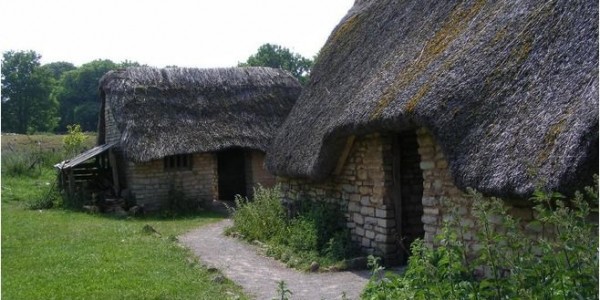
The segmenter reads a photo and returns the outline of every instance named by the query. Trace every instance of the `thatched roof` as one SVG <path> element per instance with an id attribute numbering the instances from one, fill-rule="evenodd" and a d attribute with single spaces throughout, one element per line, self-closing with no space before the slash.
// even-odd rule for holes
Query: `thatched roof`
<path id="1" fill-rule="evenodd" d="M 391 0 L 364 1 L 359 0 L 332 33 L 317 59 L 309 82 L 283 126 L 267 156 L 267 167 L 280 176 L 305 177 L 317 180 L 327 177 L 335 165 L 347 136 L 386 131 L 395 131 L 422 126 L 430 130 L 446 155 L 456 184 L 461 188 L 472 187 L 489 194 L 505 196 L 526 196 L 539 184 L 550 189 L 563 189 L 581 184 L 581 179 L 598 170 L 598 2 L 581 0 L 567 1 L 527 0 L 485 1 Z"/>
<path id="2" fill-rule="evenodd" d="M 300 92 L 301 87 L 295 78 L 281 70 L 261 67 L 251 68 L 196 69 L 186 68 L 172 68 L 160 69 L 143 67 L 108 72 L 100 81 L 100 88 L 103 104 L 108 106 L 121 133 L 120 147 L 132 161 L 148 161 L 170 155 L 203 152 L 211 152 L 233 147 L 239 147 L 266 151 L 273 136 L 289 112 Z M 104 132 L 100 128 L 100 140 L 104 139 Z"/>

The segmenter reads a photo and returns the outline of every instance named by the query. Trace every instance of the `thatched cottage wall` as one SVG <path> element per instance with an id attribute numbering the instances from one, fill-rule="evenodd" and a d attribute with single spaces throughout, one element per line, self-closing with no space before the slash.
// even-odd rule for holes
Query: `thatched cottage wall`
<path id="1" fill-rule="evenodd" d="M 259 186 L 268 187 L 273 187 L 276 182 L 276 177 L 268 172 L 265 167 L 264 163 L 265 157 L 265 153 L 258 151 L 250 151 L 246 153 L 246 161 L 245 169 L 246 175 L 247 189 L 246 194 L 249 196 L 253 195 L 253 191 L 255 187 Z"/>
<path id="2" fill-rule="evenodd" d="M 468 229 L 465 235 L 465 240 L 471 249 L 477 246 L 474 230 L 475 219 L 471 210 L 472 200 L 467 198 L 464 192 L 456 187 L 448 169 L 448 163 L 441 149 L 427 130 L 422 128 L 415 131 L 398 134 L 388 133 L 379 133 L 356 138 L 341 171 L 322 182 L 295 178 L 277 177 L 282 189 L 284 202 L 291 203 L 298 201 L 325 201 L 339 204 L 346 217 L 346 223 L 351 232 L 353 241 L 358 244 L 365 253 L 377 255 L 383 257 L 386 264 L 402 263 L 406 261 L 410 244 L 415 238 L 422 238 L 428 246 L 434 247 L 434 237 L 441 232 L 443 223 L 450 218 L 460 218 L 460 223 Z M 531 206 L 527 205 L 516 206 L 513 202 L 506 202 L 511 214 L 522 221 L 522 225 L 533 237 L 542 231 L 534 226 L 527 226 L 533 219 L 534 214 Z"/>
<path id="3" fill-rule="evenodd" d="M 169 171 L 164 169 L 164 164 L 163 160 L 156 160 L 140 163 L 128 162 L 128 173 L 127 177 L 129 184 L 130 193 L 134 198 L 138 205 L 143 205 L 145 210 L 157 210 L 169 200 L 170 194 L 184 197 L 185 201 L 197 202 L 201 207 L 211 203 L 213 199 L 218 199 L 216 155 L 209 153 L 193 154 L 193 160 L 192 167 L 187 170 L 177 170 Z"/>
<path id="4" fill-rule="evenodd" d="M 116 143 L 120 141 L 121 135 L 117 127 L 112 110 L 107 102 L 104 108 L 104 112 L 105 120 L 104 118 L 105 130 L 105 143 L 107 144 Z"/>

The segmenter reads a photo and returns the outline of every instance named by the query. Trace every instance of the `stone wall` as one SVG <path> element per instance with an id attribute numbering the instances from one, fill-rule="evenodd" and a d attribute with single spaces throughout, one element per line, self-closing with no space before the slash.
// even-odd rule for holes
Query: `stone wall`
<path id="1" fill-rule="evenodd" d="M 479 247 L 474 233 L 476 224 L 472 211 L 471 199 L 455 186 L 448 167 L 448 163 L 441 149 L 427 129 L 419 128 L 416 132 L 417 147 L 413 133 L 410 141 L 402 138 L 407 133 L 380 133 L 356 138 L 343 167 L 338 175 L 333 175 L 323 182 L 314 182 L 306 179 L 278 178 L 282 190 L 284 203 L 293 206 L 294 201 L 325 201 L 339 204 L 346 217 L 347 226 L 351 230 L 352 238 L 366 254 L 373 254 L 381 256 L 386 264 L 394 264 L 405 261 L 404 253 L 409 246 L 401 241 L 422 237 L 429 247 L 435 246 L 435 236 L 440 233 L 444 222 L 451 219 L 456 220 L 467 230 L 464 234 L 464 239 L 471 251 Z M 521 220 L 521 228 L 534 237 L 543 233 L 544 229 L 534 226 L 534 211 L 527 201 L 504 201 L 511 215 Z M 499 226 L 500 217 L 492 217 L 491 222 Z M 400 227 L 400 235 L 396 227 L 397 222 Z M 396 201 L 403 202 L 402 206 L 398 206 Z M 399 170 L 400 174 L 394 174 L 394 170 Z M 403 158 L 398 162 L 398 155 Z M 403 210 L 403 214 L 396 211 Z"/>
<path id="2" fill-rule="evenodd" d="M 396 236 L 393 204 L 390 203 L 391 169 L 391 137 L 383 134 L 373 134 L 355 140 L 349 155 L 339 175 L 334 176 L 323 182 L 314 182 L 302 179 L 278 178 L 278 182 L 281 186 L 284 200 L 288 205 L 292 205 L 296 201 L 326 201 L 339 204 L 346 217 L 347 226 L 351 231 L 353 241 L 357 243 L 365 253 L 381 256 L 389 262 L 393 262 L 399 250 Z"/>
<path id="3" fill-rule="evenodd" d="M 248 151 L 246 154 L 246 164 L 245 168 L 246 176 L 247 190 L 247 194 L 249 197 L 253 195 L 253 190 L 256 186 L 260 185 L 264 187 L 273 187 L 276 183 L 276 178 L 265 169 L 264 163 L 265 157 L 265 153 L 258 151 Z"/>
<path id="4" fill-rule="evenodd" d="M 202 205 L 211 203 L 212 200 L 218 198 L 217 166 L 216 155 L 212 153 L 193 154 L 193 162 L 191 170 L 173 170 L 165 171 L 163 159 L 142 163 L 127 162 L 128 169 L 127 172 L 128 186 L 130 194 L 134 196 L 138 205 L 143 205 L 145 210 L 158 210 L 162 204 L 168 199 L 169 191 L 173 188 L 182 192 L 187 199 L 191 199 L 198 202 Z"/>

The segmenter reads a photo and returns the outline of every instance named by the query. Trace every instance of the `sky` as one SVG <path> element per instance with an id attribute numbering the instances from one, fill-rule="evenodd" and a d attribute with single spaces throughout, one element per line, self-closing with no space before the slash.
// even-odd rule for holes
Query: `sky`
<path id="1" fill-rule="evenodd" d="M 205 68 L 235 66 L 256 52 L 259 46 L 266 43 L 280 45 L 311 59 L 320 49 L 333 29 L 352 6 L 354 0 L 103 0 L 99 1 L 79 0 L 0 0 L 0 51 L 17 50 L 33 50 L 42 56 L 42 64 L 59 61 L 71 62 L 77 66 L 98 59 L 109 59 L 116 63 L 127 60 L 158 67 L 170 65 Z"/>

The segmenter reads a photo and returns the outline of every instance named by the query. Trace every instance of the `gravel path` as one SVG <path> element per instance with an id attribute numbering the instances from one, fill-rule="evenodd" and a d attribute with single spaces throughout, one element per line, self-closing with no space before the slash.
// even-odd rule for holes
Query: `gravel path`
<path id="1" fill-rule="evenodd" d="M 288 268 L 282 263 L 273 259 L 259 254 L 258 249 L 254 246 L 223 235 L 224 228 L 232 225 L 231 220 L 224 220 L 219 222 L 198 228 L 181 236 L 179 240 L 196 254 L 207 266 L 217 268 L 228 278 L 241 285 L 247 294 L 257 299 L 271 299 L 277 297 L 277 286 L 279 281 L 284 280 L 288 289 L 292 291 L 291 299 L 341 299 L 344 292 L 347 299 L 359 299 L 360 293 L 368 281 L 369 271 L 313 273 L 306 273 Z"/>

